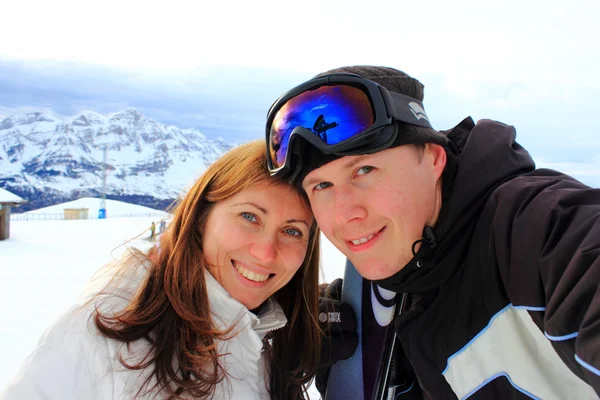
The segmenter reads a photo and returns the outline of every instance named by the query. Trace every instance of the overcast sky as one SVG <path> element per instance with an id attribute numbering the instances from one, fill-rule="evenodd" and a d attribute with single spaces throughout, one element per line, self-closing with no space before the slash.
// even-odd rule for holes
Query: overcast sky
<path id="1" fill-rule="evenodd" d="M 43 107 L 69 116 L 87 108 L 106 114 L 131 106 L 161 122 L 186 127 L 197 127 L 208 136 L 220 136 L 236 142 L 262 137 L 264 118 L 270 104 L 284 91 L 324 70 L 348 64 L 386 65 L 401 69 L 419 79 L 426 87 L 425 106 L 436 128 L 447 129 L 466 116 L 499 120 L 517 126 L 518 140 L 531 152 L 539 165 L 560 168 L 600 188 L 600 52 L 599 1 L 368 1 L 307 1 L 297 2 L 267 1 L 111 1 L 21 1 L 5 2 L 0 7 L 0 114 Z"/>

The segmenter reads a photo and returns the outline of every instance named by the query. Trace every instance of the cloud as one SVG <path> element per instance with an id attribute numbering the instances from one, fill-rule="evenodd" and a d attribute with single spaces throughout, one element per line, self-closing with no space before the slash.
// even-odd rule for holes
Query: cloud
<path id="1" fill-rule="evenodd" d="M 167 124 L 172 124 L 184 128 L 198 128 L 209 136 L 221 136 L 236 142 L 263 137 L 264 121 L 269 106 L 284 91 L 308 78 L 306 74 L 239 67 L 197 69 L 191 72 L 135 73 L 106 66 L 47 61 L 20 61 L 0 59 L 0 106 L 7 110 L 14 110 L 22 108 L 50 108 L 63 115 L 73 115 L 83 110 L 90 109 L 104 114 L 118 111 L 127 107 L 135 107 L 148 116 Z"/>
<path id="2" fill-rule="evenodd" d="M 134 71 L 107 66 L 66 62 L 10 60 L 0 58 L 0 114 L 8 114 L 19 109 L 52 109 L 61 115 L 73 115 L 88 109 L 107 114 L 129 107 L 135 107 L 150 118 L 184 128 L 197 128 L 210 137 L 221 137 L 232 142 L 239 143 L 263 137 L 266 113 L 273 101 L 283 93 L 313 75 L 302 72 L 238 66 L 197 68 L 186 71 Z M 573 81 L 550 86 L 540 86 L 537 82 L 515 81 L 506 77 L 497 81 L 475 78 L 462 86 L 451 73 L 425 72 L 417 76 L 426 87 L 425 106 L 435 128 L 447 130 L 469 115 L 475 119 L 490 118 L 515 126 L 517 133 L 517 141 L 531 153 L 534 159 L 576 170 L 578 175 L 597 183 L 593 170 L 600 170 L 600 161 L 596 156 L 600 151 L 598 109 L 600 105 L 600 88 L 593 85 L 579 86 Z M 567 163 L 586 162 L 584 170 Z"/>
<path id="3" fill-rule="evenodd" d="M 577 179 L 586 184 L 593 187 L 600 188 L 600 157 L 596 157 L 595 159 L 580 161 L 574 161 L 558 162 L 550 161 L 544 158 L 539 158 L 536 163 L 537 168 L 547 168 L 557 170 L 572 176 Z"/>
<path id="4" fill-rule="evenodd" d="M 541 158 L 556 162 L 591 160 L 600 171 L 600 161 L 595 158 L 600 152 L 600 140 L 597 135 L 600 130 L 600 121 L 597 117 L 597 110 L 600 106 L 600 89 L 592 85 L 578 86 L 571 80 L 567 86 L 563 82 L 557 85 L 541 87 L 532 82 L 484 81 L 475 81 L 469 84 L 470 90 L 454 86 L 451 75 L 445 74 L 425 74 L 420 80 L 425 84 L 425 106 L 434 126 L 439 129 L 447 129 L 453 127 L 463 118 L 469 116 L 476 120 L 485 119 L 492 119 L 514 126 L 517 133 L 517 141 L 527 149 L 535 159 Z"/>

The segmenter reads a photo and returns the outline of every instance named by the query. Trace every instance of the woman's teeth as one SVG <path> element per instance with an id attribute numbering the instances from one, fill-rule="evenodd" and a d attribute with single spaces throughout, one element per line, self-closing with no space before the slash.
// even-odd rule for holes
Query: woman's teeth
<path id="1" fill-rule="evenodd" d="M 257 273 L 237 264 L 238 263 L 234 263 L 234 265 L 238 272 L 243 276 L 251 281 L 260 282 L 266 281 L 269 277 L 268 273 L 265 275 Z"/>
<path id="2" fill-rule="evenodd" d="M 370 235 L 367 237 L 356 240 L 352 240 L 352 242 L 354 245 L 358 245 L 363 244 L 367 242 L 373 238 L 374 237 L 374 233 L 373 235 Z"/>

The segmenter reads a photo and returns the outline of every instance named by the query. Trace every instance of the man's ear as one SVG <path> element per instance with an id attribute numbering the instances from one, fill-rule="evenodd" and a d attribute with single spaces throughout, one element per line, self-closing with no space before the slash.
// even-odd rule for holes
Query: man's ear
<path id="1" fill-rule="evenodd" d="M 432 165 L 434 173 L 436 180 L 440 178 L 443 172 L 447 162 L 447 155 L 445 149 L 441 145 L 433 143 L 425 143 L 425 154 L 429 155 Z"/>

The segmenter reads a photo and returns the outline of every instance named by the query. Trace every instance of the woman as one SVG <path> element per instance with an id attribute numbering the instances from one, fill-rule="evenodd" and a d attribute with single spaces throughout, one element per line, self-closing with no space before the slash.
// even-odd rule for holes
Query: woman
<path id="1" fill-rule="evenodd" d="M 116 265 L 106 266 L 103 276 L 110 281 L 95 280 L 84 303 L 72 309 L 47 330 L 34 353 L 27 359 L 14 381 L 7 387 L 2 399 L 160 398 L 305 399 L 304 387 L 314 376 L 320 346 L 318 322 L 318 231 L 305 198 L 291 185 L 270 177 L 266 167 L 264 142 L 257 141 L 233 149 L 209 167 L 174 210 L 172 220 L 156 247 L 146 253 L 134 249 Z"/>

